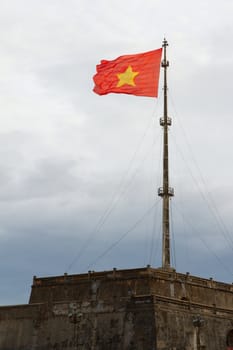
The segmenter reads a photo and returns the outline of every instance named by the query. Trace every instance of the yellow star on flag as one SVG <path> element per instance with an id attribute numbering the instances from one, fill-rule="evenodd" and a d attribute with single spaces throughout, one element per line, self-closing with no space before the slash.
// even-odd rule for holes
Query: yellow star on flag
<path id="1" fill-rule="evenodd" d="M 129 67 L 122 73 L 118 73 L 117 76 L 119 80 L 117 84 L 117 87 L 120 87 L 126 84 L 128 85 L 135 86 L 136 86 L 135 81 L 134 83 L 134 79 L 139 73 L 140 72 L 135 72 L 133 71 L 131 66 L 127 66 Z"/>

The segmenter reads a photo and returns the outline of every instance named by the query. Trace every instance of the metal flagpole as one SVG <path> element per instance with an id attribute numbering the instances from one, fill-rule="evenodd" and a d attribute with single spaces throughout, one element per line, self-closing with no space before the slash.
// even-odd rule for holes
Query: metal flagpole
<path id="1" fill-rule="evenodd" d="M 164 269 L 168 269 L 171 267 L 170 258 L 170 224 L 169 205 L 170 197 L 174 195 L 174 189 L 169 186 L 169 171 L 168 134 L 168 127 L 171 126 L 171 118 L 168 117 L 167 106 L 167 69 L 169 65 L 166 55 L 166 50 L 168 43 L 166 39 L 164 39 L 163 44 L 163 58 L 161 66 L 164 68 L 164 85 L 163 89 L 164 95 L 164 105 L 163 116 L 160 120 L 160 125 L 163 126 L 163 187 L 158 188 L 158 195 L 162 197 L 163 201 L 162 221 L 163 233 L 162 259 L 162 266 Z"/>

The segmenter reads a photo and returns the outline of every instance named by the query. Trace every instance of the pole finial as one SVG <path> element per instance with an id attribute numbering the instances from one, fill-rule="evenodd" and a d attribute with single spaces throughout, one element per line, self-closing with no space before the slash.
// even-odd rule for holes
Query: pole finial
<path id="1" fill-rule="evenodd" d="M 164 38 L 163 43 L 164 44 L 161 46 L 166 47 L 168 46 L 168 40 L 167 42 L 166 38 Z"/>

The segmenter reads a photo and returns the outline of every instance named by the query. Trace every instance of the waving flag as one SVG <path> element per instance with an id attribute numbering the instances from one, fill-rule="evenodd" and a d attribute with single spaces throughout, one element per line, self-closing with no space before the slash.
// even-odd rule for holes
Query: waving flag
<path id="1" fill-rule="evenodd" d="M 100 64 L 96 66 L 97 72 L 93 79 L 95 83 L 94 92 L 100 95 L 104 95 L 110 93 L 118 93 L 131 94 L 139 96 L 157 97 L 158 93 L 158 88 L 162 48 L 159 49 L 139 54 L 121 56 L 112 61 L 102 60 Z"/>

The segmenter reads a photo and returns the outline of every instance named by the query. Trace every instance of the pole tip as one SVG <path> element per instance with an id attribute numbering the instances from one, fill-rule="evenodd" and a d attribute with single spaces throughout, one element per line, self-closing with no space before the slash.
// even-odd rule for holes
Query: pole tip
<path id="1" fill-rule="evenodd" d="M 166 38 L 164 38 L 163 43 L 162 47 L 163 46 L 164 47 L 168 46 L 168 42 L 167 42 Z"/>

